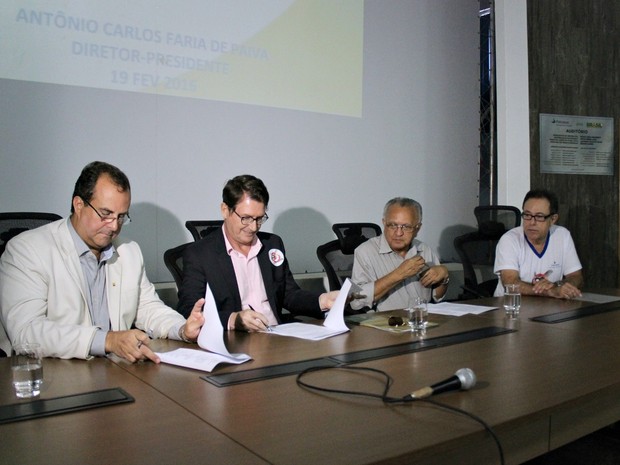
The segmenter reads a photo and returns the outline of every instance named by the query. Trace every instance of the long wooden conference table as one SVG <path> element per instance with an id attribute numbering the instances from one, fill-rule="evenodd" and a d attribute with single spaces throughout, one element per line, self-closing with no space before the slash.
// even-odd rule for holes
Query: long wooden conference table
<path id="1" fill-rule="evenodd" d="M 254 360 L 240 365 L 219 365 L 210 373 L 150 362 L 130 364 L 112 356 L 88 361 L 45 359 L 42 400 L 117 387 L 131 396 L 134 401 L 0 425 L 0 463 L 175 464 L 195 463 L 274 464 L 500 464 L 498 449 L 490 433 L 475 420 L 429 403 L 386 404 L 378 399 L 315 392 L 297 386 L 295 373 L 308 366 L 334 366 L 343 363 L 383 370 L 394 379 L 388 395 L 398 398 L 453 375 L 458 368 L 470 367 L 479 380 L 471 390 L 442 393 L 432 399 L 479 416 L 493 429 L 502 444 L 507 464 L 518 464 L 620 420 L 620 302 L 593 307 L 591 303 L 524 297 L 519 320 L 506 320 L 499 298 L 480 300 L 473 303 L 499 307 L 483 314 L 457 317 L 430 315 L 430 320 L 439 324 L 421 337 L 412 333 L 396 334 L 356 325 L 350 332 L 318 342 L 260 333 L 230 333 L 225 336 L 229 351 L 248 353 Z M 378 375 L 328 369 L 307 375 L 307 380 L 327 387 L 381 393 L 383 385 Z M 1 359 L 0 407 L 21 402 L 13 395 L 9 359 Z M 586 313 L 594 307 L 605 311 L 554 323 L 531 321 L 532 317 Z M 151 342 L 157 352 L 192 346 L 165 340 Z"/>

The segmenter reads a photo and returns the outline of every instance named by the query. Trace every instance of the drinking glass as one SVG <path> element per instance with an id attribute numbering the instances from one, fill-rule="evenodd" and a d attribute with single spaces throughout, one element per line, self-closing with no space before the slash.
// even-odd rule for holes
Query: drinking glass
<path id="1" fill-rule="evenodd" d="M 508 318 L 516 318 L 519 316 L 521 301 L 520 284 L 508 284 L 504 286 L 504 304 L 505 313 Z"/>
<path id="2" fill-rule="evenodd" d="M 412 331 L 425 331 L 428 323 L 428 317 L 427 300 L 420 297 L 415 297 L 410 299 L 410 303 L 406 311 L 407 313 L 408 323 Z"/>
<path id="3" fill-rule="evenodd" d="M 41 351 L 40 344 L 27 343 L 25 344 L 19 344 L 14 346 L 11 361 L 12 376 L 15 393 L 18 398 L 30 398 L 39 396 L 43 382 L 43 373 Z"/>

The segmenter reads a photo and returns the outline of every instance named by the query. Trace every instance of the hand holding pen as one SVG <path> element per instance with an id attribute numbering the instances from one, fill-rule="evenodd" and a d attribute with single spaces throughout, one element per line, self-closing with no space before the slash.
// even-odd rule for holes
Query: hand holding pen
<path id="1" fill-rule="evenodd" d="M 148 345 L 148 342 L 154 338 L 153 335 L 153 329 L 149 328 L 149 329 L 145 331 L 145 332 L 148 337 L 147 339 L 138 339 L 137 347 L 139 348 L 143 345 Z"/>
<path id="2" fill-rule="evenodd" d="M 264 326 L 264 331 L 267 332 L 271 332 L 273 331 L 272 327 L 268 324 L 268 322 L 263 321 L 264 316 L 257 312 L 255 310 L 250 304 L 249 307 L 251 311 L 256 313 L 256 315 L 255 320 L 259 323 Z M 263 317 L 263 318 L 257 317 L 259 316 L 259 315 Z"/>

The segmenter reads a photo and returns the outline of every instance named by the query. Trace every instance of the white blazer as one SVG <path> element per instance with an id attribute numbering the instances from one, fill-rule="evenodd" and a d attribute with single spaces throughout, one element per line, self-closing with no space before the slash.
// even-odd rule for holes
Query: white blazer
<path id="1" fill-rule="evenodd" d="M 9 241 L 0 260 L 0 316 L 9 340 L 14 343 L 35 342 L 41 344 L 44 356 L 64 358 L 90 358 L 89 351 L 96 329 L 93 325 L 84 292 L 85 286 L 83 273 L 66 218 L 20 234 Z M 128 330 L 134 325 L 140 329 L 153 329 L 153 337 L 166 338 L 171 329 L 184 323 L 185 319 L 180 314 L 163 303 L 145 273 L 142 253 L 137 243 L 118 239 L 114 241 L 116 252 L 106 265 L 106 287 L 111 330 Z M 8 345 L 0 330 L 0 347 Z"/>

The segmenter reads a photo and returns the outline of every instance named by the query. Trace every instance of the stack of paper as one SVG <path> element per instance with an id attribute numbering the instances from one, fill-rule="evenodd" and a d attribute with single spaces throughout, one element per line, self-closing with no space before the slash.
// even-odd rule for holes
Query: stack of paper
<path id="1" fill-rule="evenodd" d="M 347 278 L 340 291 L 338 296 L 324 322 L 323 325 L 317 325 L 306 323 L 289 323 L 275 326 L 270 334 L 300 338 L 308 340 L 320 340 L 349 331 L 349 329 L 346 325 L 344 319 L 344 309 L 349 293 L 353 291 L 351 281 Z"/>
<path id="2" fill-rule="evenodd" d="M 428 312 L 432 314 L 437 314 L 453 316 L 459 316 L 467 314 L 480 314 L 497 308 L 499 307 L 494 307 L 448 302 L 443 302 L 435 304 L 428 304 Z"/>
<path id="3" fill-rule="evenodd" d="M 157 353 L 162 362 L 204 371 L 211 372 L 216 365 L 224 363 L 240 364 L 252 359 L 249 355 L 243 354 L 231 354 L 226 347 L 223 338 L 223 329 L 212 293 L 207 284 L 203 314 L 205 318 L 205 323 L 198 337 L 198 344 L 203 350 L 183 348 L 163 353 Z"/>

